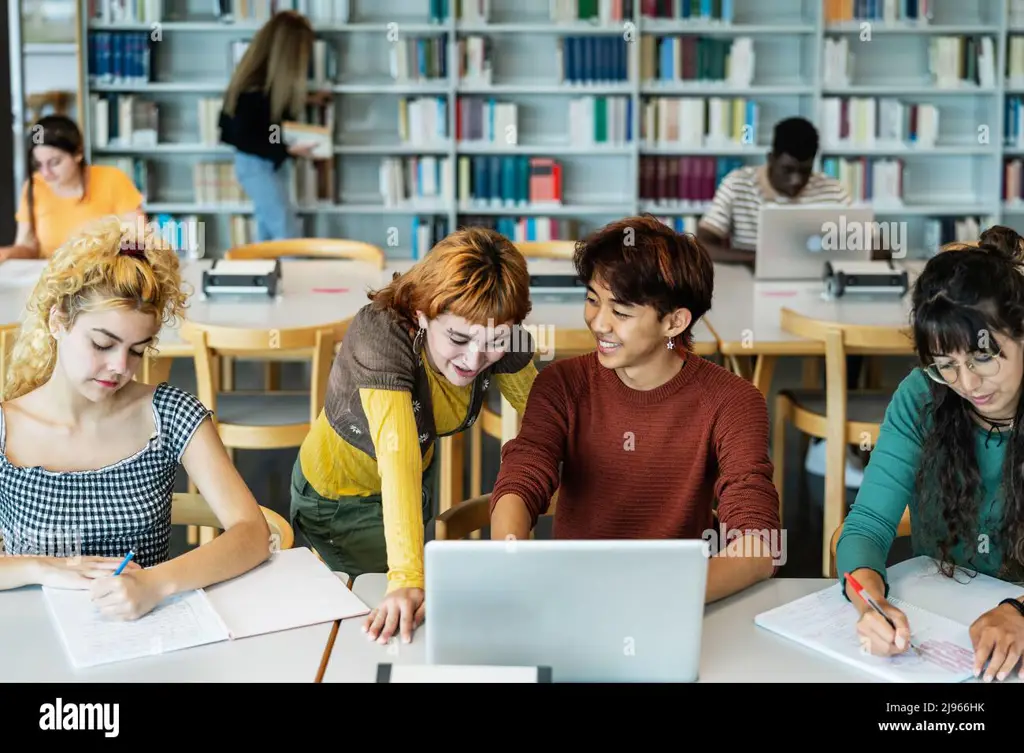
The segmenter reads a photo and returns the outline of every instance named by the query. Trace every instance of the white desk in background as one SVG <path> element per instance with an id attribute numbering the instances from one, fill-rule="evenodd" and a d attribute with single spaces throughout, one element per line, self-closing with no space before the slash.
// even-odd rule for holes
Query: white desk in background
<path id="1" fill-rule="evenodd" d="M 757 281 L 748 269 L 739 265 L 716 264 L 713 304 L 705 319 L 717 339 L 719 351 L 731 361 L 734 369 L 742 373 L 737 358 L 756 357 L 757 363 L 751 378 L 765 395 L 770 386 L 776 360 L 780 356 L 824 356 L 824 343 L 785 332 L 781 325 L 781 309 L 786 307 L 809 317 L 825 321 L 886 327 L 897 329 L 909 327 L 911 292 L 901 297 L 895 294 L 847 295 L 831 300 L 823 298 L 824 286 L 822 281 Z M 923 261 L 894 262 L 906 268 L 912 285 L 923 267 Z M 908 340 L 906 354 L 912 354 L 912 343 Z"/>
<path id="2" fill-rule="evenodd" d="M 837 583 L 834 579 L 776 579 L 766 581 L 705 608 L 699 682 L 880 682 L 873 676 L 756 626 L 755 615 Z M 967 625 L 1008 597 L 1020 596 L 1024 588 L 979 575 L 964 585 L 949 584 L 929 558 L 914 558 L 890 568 L 891 595 Z M 393 639 L 387 646 L 369 641 L 360 630 L 364 617 L 341 622 L 322 682 L 376 682 L 378 663 L 425 663 L 425 637 L 429 627 L 430 597 L 427 593 L 427 621 L 414 634 L 410 645 Z M 356 577 L 352 591 L 372 607 L 378 604 L 386 589 L 386 575 L 368 574 Z M 850 606 L 850 627 L 856 622 L 855 608 Z M 956 598 L 949 596 L 955 587 Z"/>

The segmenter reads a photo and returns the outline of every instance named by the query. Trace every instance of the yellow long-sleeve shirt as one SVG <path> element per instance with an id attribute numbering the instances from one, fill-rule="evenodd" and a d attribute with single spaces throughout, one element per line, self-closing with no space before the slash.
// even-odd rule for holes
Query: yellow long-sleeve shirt
<path id="1" fill-rule="evenodd" d="M 388 591 L 404 587 L 424 587 L 422 493 L 422 474 L 433 460 L 435 444 L 424 447 L 423 436 L 417 427 L 424 417 L 418 415 L 424 407 L 415 392 L 405 389 L 355 385 L 346 389 L 356 389 L 369 436 L 358 438 L 371 444 L 377 459 L 338 434 L 325 409 L 314 423 L 300 450 L 300 462 L 307 481 L 321 496 L 331 499 L 346 496 L 381 495 L 388 562 Z M 458 387 L 428 366 L 423 358 L 432 409 L 432 422 L 438 435 L 450 434 L 463 424 L 470 408 L 473 386 Z M 522 368 L 512 373 L 495 373 L 492 377 L 501 393 L 521 415 L 538 370 L 528 355 Z M 351 326 L 344 347 L 359 348 L 350 341 L 353 333 Z"/>

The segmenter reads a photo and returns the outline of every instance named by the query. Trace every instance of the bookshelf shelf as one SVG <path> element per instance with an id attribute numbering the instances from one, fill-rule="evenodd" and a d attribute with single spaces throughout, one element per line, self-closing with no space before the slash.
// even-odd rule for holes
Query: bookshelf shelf
<path id="1" fill-rule="evenodd" d="M 823 131 L 818 167 L 844 181 L 853 196 L 879 195 L 874 208 L 880 220 L 906 220 L 917 255 L 926 255 L 941 240 L 1002 219 L 1024 231 L 1024 0 L 930 0 L 928 19 L 913 19 L 919 0 L 871 3 L 812 0 L 734 0 L 709 7 L 732 7 L 731 19 L 704 19 L 690 0 L 651 3 L 623 0 L 624 18 L 613 18 L 611 0 L 429 0 L 339 0 L 334 16 L 313 20 L 320 42 L 321 79 L 312 87 L 333 93 L 331 105 L 306 115 L 333 128 L 335 144 L 326 179 L 310 163 L 296 164 L 295 199 L 307 233 L 367 240 L 394 254 L 420 253 L 441 235 L 463 222 L 487 222 L 502 232 L 545 237 L 575 237 L 624 214 L 648 210 L 680 230 L 692 231 L 725 171 L 765 161 L 775 121 L 794 115 L 806 116 Z M 226 87 L 237 51 L 262 25 L 237 13 L 230 23 L 211 17 L 209 0 L 163 0 L 164 20 L 103 17 L 104 0 L 96 0 L 98 19 L 82 18 L 82 36 L 162 33 L 163 43 L 153 46 L 147 81 L 96 81 L 94 55 L 82 55 L 86 128 L 91 159 L 116 163 L 146 181 L 147 210 L 205 220 L 210 255 L 252 238 L 252 209 L 232 192 L 232 151 L 216 143 L 216 106 Z M 95 109 L 127 99 L 156 105 L 156 145 L 96 139 Z M 530 202 L 529 170 L 553 170 L 559 203 Z M 878 18 L 842 18 L 835 8 L 878 9 Z M 694 141 L 689 124 L 702 117 L 707 138 Z M 865 137 L 865 125 L 882 123 L 895 132 Z M 902 203 L 889 202 L 883 185 L 900 185 Z M 642 9 L 670 7 L 671 17 L 646 17 Z M 838 45 L 850 56 L 845 70 L 836 72 Z M 953 73 L 934 69 L 961 55 Z M 934 52 L 950 38 L 974 40 Z M 580 7 L 596 9 L 595 18 L 578 18 Z M 436 63 L 421 69 L 424 50 Z M 838 99 L 845 126 L 834 121 Z M 488 201 L 497 196 L 515 196 L 519 201 Z"/>

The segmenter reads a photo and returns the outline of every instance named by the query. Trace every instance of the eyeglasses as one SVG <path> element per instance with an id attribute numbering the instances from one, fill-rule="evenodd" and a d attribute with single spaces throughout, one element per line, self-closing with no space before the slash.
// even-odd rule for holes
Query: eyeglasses
<path id="1" fill-rule="evenodd" d="M 984 353 L 968 358 L 966 364 L 969 370 L 980 377 L 987 378 L 996 376 L 999 372 L 1001 359 L 995 354 Z M 935 381 L 944 384 L 954 384 L 958 379 L 960 371 L 960 363 L 953 361 L 940 364 L 930 364 L 924 369 L 925 373 Z"/>

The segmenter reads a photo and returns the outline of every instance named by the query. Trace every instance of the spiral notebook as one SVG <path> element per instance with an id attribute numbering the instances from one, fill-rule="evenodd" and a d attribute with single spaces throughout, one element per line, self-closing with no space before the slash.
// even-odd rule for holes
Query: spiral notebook
<path id="1" fill-rule="evenodd" d="M 74 667 L 83 668 L 140 658 L 210 644 L 314 625 L 367 614 L 370 609 L 307 548 L 300 547 L 276 552 L 266 562 L 235 578 L 206 588 L 186 592 L 167 599 L 146 615 L 133 621 L 105 617 L 94 607 L 89 591 L 59 589 L 44 587 L 42 591 L 69 658 Z"/>
<path id="2" fill-rule="evenodd" d="M 755 623 L 763 628 L 890 682 L 956 683 L 973 678 L 974 652 L 968 627 L 891 596 L 888 601 L 906 614 L 911 630 L 913 643 L 920 651 L 910 650 L 893 657 L 878 657 L 863 652 L 856 629 L 857 613 L 836 584 L 755 616 Z"/>

